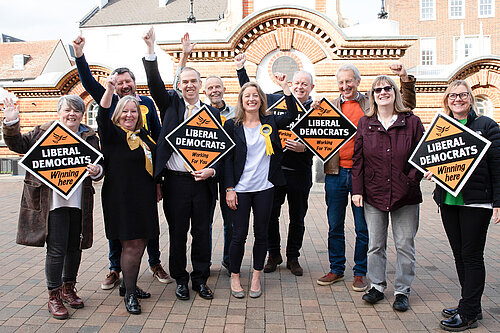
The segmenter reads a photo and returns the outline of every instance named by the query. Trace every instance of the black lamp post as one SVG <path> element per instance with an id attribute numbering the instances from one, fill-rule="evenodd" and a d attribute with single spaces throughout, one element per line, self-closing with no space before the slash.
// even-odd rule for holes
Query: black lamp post
<path id="1" fill-rule="evenodd" d="M 381 0 L 382 4 L 381 8 L 381 12 L 379 13 L 378 14 L 378 18 L 381 19 L 386 19 L 388 18 L 388 14 L 385 10 L 385 0 Z"/>
<path id="2" fill-rule="evenodd" d="M 193 4 L 194 0 L 190 0 L 190 14 L 188 18 L 187 16 L 187 22 L 190 23 L 196 23 L 196 18 L 193 13 Z"/>

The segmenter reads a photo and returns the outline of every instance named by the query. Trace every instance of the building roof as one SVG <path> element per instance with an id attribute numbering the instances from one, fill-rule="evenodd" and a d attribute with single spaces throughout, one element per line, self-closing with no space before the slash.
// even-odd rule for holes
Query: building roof
<path id="1" fill-rule="evenodd" d="M 51 40 L 47 41 L 15 42 L 0 44 L 0 80 L 12 80 L 33 79 L 41 75 L 57 46 L 62 41 L 58 40 Z M 18 69 L 14 69 L 14 55 L 19 54 L 30 55 L 22 70 Z"/>
<path id="2" fill-rule="evenodd" d="M 166 23 L 185 22 L 190 13 L 190 0 L 169 0 L 166 6 L 159 7 L 158 0 L 110 0 L 106 6 L 99 10 L 93 11 L 81 21 L 80 27 L 86 28 L 91 27 L 138 24 L 155 24 Z M 219 19 L 223 14 L 227 7 L 227 0 L 196 0 L 194 3 L 194 15 L 197 21 L 214 21 Z"/>

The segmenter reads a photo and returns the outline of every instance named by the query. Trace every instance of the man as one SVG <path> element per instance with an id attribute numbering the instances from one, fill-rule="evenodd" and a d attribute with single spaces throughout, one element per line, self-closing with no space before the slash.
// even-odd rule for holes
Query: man
<path id="1" fill-rule="evenodd" d="M 234 117 L 234 107 L 227 105 L 223 99 L 226 89 L 221 78 L 217 76 L 208 76 L 205 81 L 204 95 L 209 99 L 211 106 L 219 110 L 223 126 L 225 121 Z M 229 264 L 229 249 L 232 237 L 232 224 L 230 211 L 225 199 L 226 194 L 223 182 L 224 178 L 222 165 L 218 175 L 219 185 L 220 208 L 223 220 L 224 230 L 224 241 L 222 266 L 226 269 L 226 274 L 230 277 Z M 183 50 L 173 85 L 175 90 L 178 85 L 180 71 L 185 67 L 188 59 L 196 43 L 190 43 L 190 38 L 187 32 L 181 39 Z M 212 225 L 210 225 L 210 241 L 212 241 Z M 212 222 L 215 209 L 214 205 L 212 215 Z M 212 242 L 210 242 L 210 248 L 212 248 Z M 181 95 L 183 93 L 178 91 Z"/>
<path id="2" fill-rule="evenodd" d="M 148 96 L 139 96 L 136 91 L 135 75 L 127 68 L 117 68 L 111 74 L 117 73 L 117 83 L 111 106 L 111 110 L 113 111 L 119 99 L 124 96 L 131 95 L 137 98 L 141 106 L 141 111 L 143 119 L 144 127 L 155 141 L 158 139 L 161 127 L 153 101 Z M 85 38 L 79 35 L 73 42 L 76 63 L 81 82 L 87 92 L 91 95 L 95 102 L 99 104 L 104 93 L 105 89 L 92 75 L 83 53 L 83 49 L 85 44 Z M 105 290 L 114 288 L 119 280 L 121 269 L 120 260 L 122 247 L 119 240 L 108 240 L 109 248 L 110 271 L 101 285 L 101 288 Z M 163 268 L 160 261 L 159 236 L 158 238 L 152 239 L 148 243 L 147 247 L 149 267 L 150 272 L 162 283 L 169 283 L 173 281 Z"/>
<path id="3" fill-rule="evenodd" d="M 209 229 L 211 222 L 211 213 L 217 197 L 216 181 L 213 177 L 216 172 L 214 168 L 207 168 L 193 172 L 187 172 L 182 157 L 168 144 L 165 137 L 189 117 L 199 111 L 204 104 L 199 100 L 199 92 L 201 88 L 200 74 L 192 68 L 186 67 L 179 74 L 179 87 L 182 93 L 180 98 L 175 90 L 166 90 L 159 73 L 154 49 L 155 37 L 153 27 L 143 37 L 147 47 L 147 54 L 143 61 L 151 94 L 160 111 L 163 124 L 158 141 L 155 165 L 155 177 L 159 183 L 163 180 L 162 188 L 164 212 L 169 226 L 170 242 L 169 269 L 172 276 L 177 282 L 176 297 L 181 300 L 188 300 L 190 296 L 188 287 L 189 275 L 186 269 L 186 250 L 187 234 L 190 228 L 192 237 L 191 250 L 191 258 L 193 270 L 191 274 L 192 287 L 203 299 L 213 299 L 213 293 L 206 283 L 210 273 L 210 263 L 211 255 Z M 219 111 L 209 106 L 209 109 L 216 118 L 220 120 Z"/>
<path id="4" fill-rule="evenodd" d="M 344 229 L 346 208 L 348 201 L 349 194 L 352 194 L 351 174 L 354 145 L 354 138 L 347 143 L 324 165 L 325 177 L 325 186 L 327 209 L 327 214 L 329 226 L 328 241 L 328 249 L 330 265 L 330 271 L 325 275 L 317 280 L 318 285 L 328 285 L 343 280 L 345 268 L 345 238 Z M 345 64 L 338 69 L 336 75 L 340 96 L 332 102 L 348 118 L 357 126 L 359 119 L 367 113 L 370 107 L 368 96 L 357 92 L 361 79 L 359 70 L 353 64 Z M 351 207 L 353 211 L 356 237 L 354 256 L 354 278 L 352 286 L 354 291 L 363 292 L 367 287 L 366 275 L 367 269 L 368 233 L 366 222 L 364 218 L 363 208 L 357 207 L 351 203 Z M 415 81 L 413 77 L 408 76 L 402 64 L 391 64 L 390 69 L 400 77 L 403 97 L 406 106 L 412 109 L 415 107 Z"/>
<path id="5" fill-rule="evenodd" d="M 289 209 L 289 229 L 286 250 L 287 263 L 286 267 L 291 270 L 292 274 L 299 276 L 303 276 L 303 269 L 300 265 L 298 260 L 305 230 L 304 220 L 307 213 L 309 192 L 312 185 L 312 163 L 313 153 L 309 151 L 302 142 L 291 140 L 286 140 L 286 149 L 282 162 L 282 169 L 288 185 L 275 187 L 274 201 L 268 231 L 268 248 L 269 256 L 264 269 L 265 273 L 274 272 L 279 264 L 283 261 L 280 250 L 279 219 L 282 205 L 287 197 Z M 305 71 L 299 71 L 294 74 L 291 85 L 293 94 L 307 110 L 313 101 L 310 94 L 314 87 L 312 75 Z M 249 81 L 244 65 L 246 59 L 245 54 L 236 55 L 235 60 L 240 86 Z M 283 95 L 275 94 L 267 94 L 268 105 L 272 105 L 280 99 Z M 299 112 L 299 117 L 303 115 Z"/>

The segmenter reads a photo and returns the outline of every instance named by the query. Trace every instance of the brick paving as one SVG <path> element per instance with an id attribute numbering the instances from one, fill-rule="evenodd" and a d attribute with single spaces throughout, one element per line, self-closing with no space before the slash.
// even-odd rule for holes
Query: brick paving
<path id="1" fill-rule="evenodd" d="M 229 280 L 220 264 L 223 244 L 222 221 L 218 210 L 215 217 L 213 235 L 213 263 L 208 283 L 215 293 L 213 301 L 201 299 L 192 292 L 190 301 L 179 301 L 174 297 L 175 284 L 161 284 L 152 277 L 147 268 L 147 255 L 143 258 L 138 285 L 152 293 L 152 297 L 141 302 L 143 313 L 137 316 L 128 315 L 117 289 L 106 291 L 100 289 L 100 283 L 108 271 L 107 242 L 104 234 L 99 184 L 96 195 L 94 247 L 84 251 L 78 279 L 78 291 L 85 303 L 85 308 L 77 310 L 70 309 L 70 319 L 61 321 L 50 317 L 46 307 L 47 295 L 44 272 L 44 249 L 15 245 L 18 212 L 22 185 L 22 176 L 0 176 L 0 314 L 0 332 L 249 332 L 396 332 L 439 331 L 440 310 L 455 305 L 459 296 L 459 289 L 450 249 L 431 195 L 432 186 L 426 182 L 422 183 L 425 196 L 421 209 L 420 228 L 416 237 L 417 272 L 410 298 L 410 311 L 399 313 L 392 310 L 395 252 L 391 236 L 388 242 L 388 289 L 384 300 L 373 306 L 361 300 L 362 293 L 351 291 L 354 235 L 352 214 L 348 212 L 346 226 L 347 264 L 345 280 L 326 287 L 317 285 L 315 280 L 328 271 L 326 208 L 322 186 L 316 184 L 310 197 L 310 208 L 306 220 L 306 233 L 300 262 L 304 268 L 304 277 L 294 277 L 283 263 L 276 272 L 264 275 L 264 297 L 237 299 L 230 296 Z M 482 303 L 484 318 L 473 332 L 500 332 L 500 225 L 490 225 L 485 256 L 487 271 L 487 281 Z M 248 290 L 251 268 L 251 246 L 254 239 L 250 234 L 242 267 L 242 285 Z M 164 217 L 161 212 L 161 257 L 164 267 L 168 268 L 168 235 Z M 286 239 L 287 212 L 284 206 L 281 225 L 282 239 Z"/>

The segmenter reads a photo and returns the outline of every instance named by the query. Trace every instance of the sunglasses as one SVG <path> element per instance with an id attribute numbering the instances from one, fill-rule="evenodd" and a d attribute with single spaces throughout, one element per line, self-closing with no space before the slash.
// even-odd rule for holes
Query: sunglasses
<path id="1" fill-rule="evenodd" d="M 383 89 L 386 92 L 391 92 L 393 88 L 392 86 L 386 86 L 384 87 L 374 88 L 373 90 L 376 94 L 380 94 L 382 91 Z"/>
<path id="2" fill-rule="evenodd" d="M 466 100 L 464 99 L 468 98 L 469 94 L 468 92 L 464 92 L 460 93 L 450 93 L 448 96 L 448 98 L 452 100 L 456 100 L 459 96 L 461 100 Z"/>

